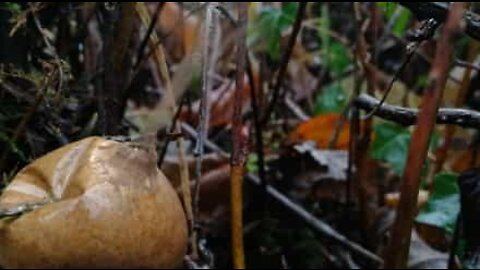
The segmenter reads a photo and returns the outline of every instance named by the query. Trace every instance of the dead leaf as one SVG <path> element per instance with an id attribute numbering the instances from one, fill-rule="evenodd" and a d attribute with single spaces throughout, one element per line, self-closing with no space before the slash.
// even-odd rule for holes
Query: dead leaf
<path id="1" fill-rule="evenodd" d="M 448 253 L 444 253 L 434 250 L 423 241 L 416 232 L 414 229 L 412 233 L 412 238 L 410 246 L 409 256 L 408 261 L 408 269 L 446 269 L 448 264 Z"/>
<path id="2" fill-rule="evenodd" d="M 302 155 L 307 153 L 321 166 L 327 167 L 327 171 L 321 178 L 328 178 L 338 180 L 347 180 L 346 172 L 348 165 L 348 152 L 344 151 L 336 150 L 322 150 L 316 149 L 314 144 L 310 140 L 310 142 L 307 141 L 300 144 L 295 145 L 293 148 Z"/>
<path id="3" fill-rule="evenodd" d="M 324 149 L 328 148 L 330 141 L 334 134 L 338 122 L 342 116 L 341 114 L 333 113 L 328 113 L 317 116 L 299 125 L 289 134 L 287 143 L 300 143 L 306 141 L 314 141 L 319 149 Z M 344 150 L 348 149 L 349 139 L 349 124 L 347 119 L 341 127 L 336 144 L 334 145 L 334 149 Z"/>
<path id="4" fill-rule="evenodd" d="M 21 170 L 6 188 L 0 199 L 0 208 L 8 208 L 24 204 L 40 202 L 47 200 L 52 202 L 42 206 L 11 221 L 2 220 L 0 244 L 0 262 L 3 267 L 11 268 L 168 268 L 180 266 L 187 249 L 187 228 L 185 216 L 179 199 L 166 178 L 156 167 L 156 156 L 154 152 L 132 143 L 121 143 L 97 137 L 89 137 L 56 150 L 36 160 Z"/>

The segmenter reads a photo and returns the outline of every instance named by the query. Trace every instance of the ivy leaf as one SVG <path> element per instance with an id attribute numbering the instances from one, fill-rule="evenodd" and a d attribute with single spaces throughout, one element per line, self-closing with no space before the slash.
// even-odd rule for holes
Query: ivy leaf
<path id="1" fill-rule="evenodd" d="M 372 157 L 375 159 L 384 161 L 388 163 L 397 175 L 402 175 L 405 167 L 406 158 L 411 139 L 411 135 L 408 129 L 398 125 L 386 122 L 374 126 L 375 138 L 372 145 Z"/>
<path id="2" fill-rule="evenodd" d="M 298 3 L 284 3 L 280 9 L 269 6 L 262 10 L 259 15 L 258 19 L 253 21 L 249 28 L 248 39 L 249 45 L 258 45 L 267 51 L 268 55 L 274 60 L 278 60 L 280 56 L 280 41 L 282 33 L 285 30 L 293 24 L 298 5 Z"/>
<path id="3" fill-rule="evenodd" d="M 374 159 L 386 161 L 397 175 L 402 175 L 404 171 L 409 148 L 411 140 L 411 134 L 408 128 L 388 122 L 385 122 L 378 124 L 374 127 L 375 137 L 372 146 L 371 154 Z M 437 148 L 439 139 L 437 134 L 433 132 L 429 147 L 431 151 Z"/>
<path id="4" fill-rule="evenodd" d="M 441 173 L 436 176 L 434 180 L 434 190 L 429 200 L 421 210 L 419 214 L 416 218 L 416 222 L 422 223 L 442 228 L 447 232 L 453 234 L 458 213 L 460 209 L 460 204 L 459 189 L 457 182 L 458 175 L 453 173 Z"/>
<path id="5" fill-rule="evenodd" d="M 317 115 L 331 112 L 335 112 L 339 113 L 342 112 L 346 105 L 347 101 L 346 96 L 342 87 L 338 84 L 331 84 L 325 88 L 321 95 L 317 96 L 315 103 L 314 110 L 315 114 Z"/>

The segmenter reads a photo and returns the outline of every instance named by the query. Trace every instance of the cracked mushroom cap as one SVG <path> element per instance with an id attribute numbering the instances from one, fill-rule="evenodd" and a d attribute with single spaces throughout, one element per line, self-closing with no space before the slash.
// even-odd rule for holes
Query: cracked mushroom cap
<path id="1" fill-rule="evenodd" d="M 0 224 L 0 263 L 2 267 L 11 268 L 171 268 L 181 266 L 187 247 L 187 224 L 181 204 L 176 193 L 165 176 L 156 166 L 156 157 L 153 152 L 124 143 L 117 142 L 97 137 L 90 137 L 58 149 L 34 161 L 20 171 L 6 188 L 0 198 L 0 208 L 8 208 L 33 203 L 48 202 L 42 206 L 15 219 L 4 219 Z"/>

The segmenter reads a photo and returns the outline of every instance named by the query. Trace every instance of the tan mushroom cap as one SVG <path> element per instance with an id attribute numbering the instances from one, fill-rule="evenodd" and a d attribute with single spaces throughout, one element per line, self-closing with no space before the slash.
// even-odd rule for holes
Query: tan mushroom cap
<path id="1" fill-rule="evenodd" d="M 161 171 L 157 169 L 155 156 L 152 152 L 123 143 L 108 140 L 98 137 L 89 137 L 56 150 L 36 160 L 21 170 L 7 187 L 0 198 L 0 208 L 49 200 L 49 203 L 12 221 L 2 221 L 0 228 L 0 265 L 9 268 L 170 268 L 180 266 L 187 248 L 187 227 L 183 209 L 175 191 Z"/>

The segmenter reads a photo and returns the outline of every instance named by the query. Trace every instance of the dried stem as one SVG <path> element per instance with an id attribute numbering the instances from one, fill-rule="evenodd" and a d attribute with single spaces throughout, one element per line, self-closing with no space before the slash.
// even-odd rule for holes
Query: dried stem
<path id="1" fill-rule="evenodd" d="M 246 28 L 248 17 L 248 3 L 239 3 L 237 51 L 237 59 L 236 82 L 234 97 L 234 106 L 232 122 L 232 139 L 233 147 L 231 161 L 231 229 L 232 245 L 233 265 L 235 269 L 245 269 L 245 264 L 243 238 L 243 217 L 242 213 L 243 205 L 243 188 L 244 166 L 247 155 L 247 135 L 243 134 L 242 107 L 243 103 L 242 98 L 242 93 L 244 85 L 246 54 Z"/>
<path id="2" fill-rule="evenodd" d="M 272 113 L 280 96 L 280 89 L 282 86 L 287 71 L 287 67 L 295 44 L 299 33 L 301 28 L 302 22 L 306 8 L 308 2 L 299 2 L 299 4 L 295 20 L 290 38 L 282 56 L 278 73 L 273 89 L 272 99 L 266 110 L 263 118 L 261 122 L 264 127 L 267 124 Z"/>
<path id="3" fill-rule="evenodd" d="M 439 149 L 439 151 L 436 157 L 436 162 L 434 170 L 434 174 L 440 172 L 447 157 L 449 147 L 455 134 L 456 128 L 453 124 L 446 127 L 443 145 Z M 463 74 L 463 77 L 455 100 L 454 107 L 461 107 L 464 103 L 466 94 L 470 84 L 470 79 L 472 70 L 472 66 L 467 66 Z M 473 61 L 477 55 L 479 48 L 479 42 L 474 41 L 470 45 L 467 58 L 467 61 Z"/>
<path id="4" fill-rule="evenodd" d="M 205 35 L 205 42 L 203 56 L 202 81 L 202 90 L 200 102 L 200 107 L 199 124 L 197 130 L 199 135 L 196 139 L 196 144 L 194 152 L 196 160 L 195 176 L 194 195 L 193 203 L 194 205 L 194 215 L 197 216 L 198 212 L 201 173 L 202 162 L 204 153 L 204 143 L 207 137 L 208 131 L 209 113 L 208 94 L 212 88 L 211 81 L 209 77 L 210 72 L 213 68 L 214 63 L 213 58 L 213 52 L 214 46 L 213 42 L 216 36 L 216 31 L 217 15 L 215 9 L 219 2 L 206 3 Z"/>
<path id="5" fill-rule="evenodd" d="M 403 177 L 403 183 L 401 189 L 401 194 L 396 216 L 392 231 L 392 237 L 387 250 L 385 262 L 385 268 L 405 268 L 407 265 L 407 261 L 412 229 L 420 183 L 420 178 L 423 165 L 427 155 L 428 147 L 429 143 L 436 119 L 438 107 L 441 100 L 447 77 L 448 70 L 452 55 L 453 47 L 453 40 L 455 36 L 460 30 L 459 24 L 463 13 L 463 3 L 453 3 L 448 18 L 438 42 L 434 60 L 430 74 L 428 84 L 425 90 L 419 115 L 418 124 L 413 133 Z"/>
<path id="6" fill-rule="evenodd" d="M 262 133 L 263 135 L 263 130 L 260 121 L 260 112 L 259 103 L 257 95 L 258 91 L 255 82 L 255 78 L 252 65 L 247 52 L 246 54 L 246 71 L 249 79 L 250 93 L 250 98 L 253 115 L 254 128 L 255 138 L 255 150 L 258 156 L 258 160 L 259 176 L 262 182 L 263 190 L 264 194 L 262 195 L 266 195 L 266 187 L 267 182 L 266 175 L 265 166 L 264 143 Z M 263 205 L 266 207 L 266 201 L 265 199 Z M 267 196 L 263 196 L 264 200 Z"/>

